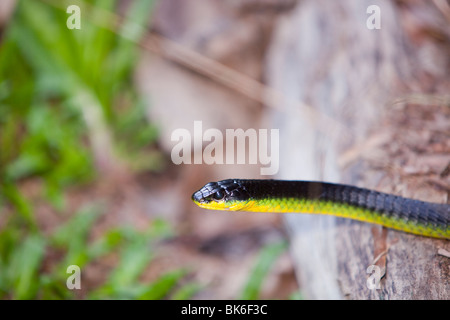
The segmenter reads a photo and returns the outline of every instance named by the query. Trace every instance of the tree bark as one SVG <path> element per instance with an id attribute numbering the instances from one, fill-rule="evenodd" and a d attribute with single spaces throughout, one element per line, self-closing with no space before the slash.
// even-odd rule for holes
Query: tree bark
<path id="1" fill-rule="evenodd" d="M 280 178 L 341 182 L 419 199 L 444 203 L 448 201 L 450 181 L 445 169 L 450 158 L 449 132 L 450 124 L 448 89 L 450 85 L 449 68 L 450 45 L 448 6 L 440 2 L 416 1 L 410 4 L 405 2 L 348 0 L 340 2 L 304 0 L 288 15 L 280 19 L 273 36 L 267 63 L 267 82 L 285 98 L 283 106 L 278 105 L 269 113 L 268 118 L 274 128 L 280 128 Z M 443 250 L 450 251 L 448 241 L 417 236 L 364 223 L 326 216 L 286 214 L 285 223 L 291 238 L 291 250 L 295 260 L 297 275 L 305 295 L 314 299 L 450 299 L 450 259 Z M 380 9 L 381 29 L 368 29 L 366 22 L 371 15 L 366 9 L 374 3 Z M 373 288 L 374 281 L 380 278 L 379 287 Z M 280 100 L 267 102 L 277 104 Z"/>

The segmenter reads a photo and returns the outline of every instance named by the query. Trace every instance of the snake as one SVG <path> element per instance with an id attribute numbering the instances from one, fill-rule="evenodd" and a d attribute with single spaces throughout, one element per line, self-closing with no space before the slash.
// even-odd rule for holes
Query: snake
<path id="1" fill-rule="evenodd" d="M 209 182 L 192 195 L 193 202 L 203 209 L 254 212 L 291 213 L 322 214 L 336 216 L 381 225 L 385 227 L 421 236 L 450 240 L 450 205 L 423 201 L 349 185 L 316 181 L 257 179 L 228 179 L 216 182 Z"/>

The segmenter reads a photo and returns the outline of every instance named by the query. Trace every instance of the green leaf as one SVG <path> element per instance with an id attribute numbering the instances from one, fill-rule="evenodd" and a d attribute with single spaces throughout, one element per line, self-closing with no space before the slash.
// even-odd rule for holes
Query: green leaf
<path id="1" fill-rule="evenodd" d="M 113 287 L 125 287 L 133 283 L 147 266 L 153 256 L 148 241 L 138 238 L 133 240 L 121 252 L 119 265 L 113 271 L 108 281 Z"/>
<path id="2" fill-rule="evenodd" d="M 90 260 L 97 258 L 110 252 L 115 248 L 117 248 L 123 242 L 124 238 L 121 230 L 116 229 L 112 229 L 107 231 L 97 240 L 92 244 L 88 248 L 87 254 Z"/>
<path id="3" fill-rule="evenodd" d="M 86 241 L 89 232 L 93 224 L 102 212 L 100 209 L 99 205 L 87 205 L 74 214 L 67 222 L 56 229 L 50 237 L 53 244 L 60 247 L 68 247 L 81 240 Z"/>
<path id="4" fill-rule="evenodd" d="M 187 283 L 181 287 L 175 292 L 174 293 L 171 298 L 173 300 L 187 300 L 192 298 L 195 294 L 201 290 L 204 286 L 196 283 Z"/>
<path id="5" fill-rule="evenodd" d="M 57 277 L 54 275 L 49 275 L 45 274 L 40 276 L 40 280 L 39 297 L 37 297 L 41 300 L 66 300 L 74 298 L 74 291 L 67 289 L 65 279 L 61 277 Z"/>
<path id="6" fill-rule="evenodd" d="M 285 251 L 287 246 L 285 242 L 276 243 L 268 245 L 262 249 L 255 265 L 244 288 L 240 299 L 247 300 L 254 300 L 259 298 L 259 293 L 264 280 L 269 271 L 276 259 L 281 253 Z"/>
<path id="7" fill-rule="evenodd" d="M 21 233 L 18 229 L 8 228 L 4 228 L 0 233 L 0 297 L 5 296 L 10 294 L 11 289 L 13 286 L 13 279 L 11 279 L 9 265 L 10 265 L 11 257 L 15 254 L 16 250 L 20 245 L 21 237 Z"/>
<path id="8" fill-rule="evenodd" d="M 3 195 L 14 207 L 17 212 L 20 216 L 32 230 L 36 230 L 37 226 L 36 223 L 31 206 L 27 199 L 22 195 L 15 185 L 8 183 L 4 182 L 4 184 L 0 186 L 0 191 Z"/>
<path id="9" fill-rule="evenodd" d="M 13 299 L 30 299 L 35 297 L 38 289 L 39 280 L 38 279 L 38 273 L 41 262 L 44 255 L 46 242 L 42 236 L 36 233 L 34 233 L 27 237 L 16 250 L 11 258 L 11 262 L 9 266 L 9 277 L 13 280 L 14 290 Z"/>
<path id="10" fill-rule="evenodd" d="M 48 161 L 42 154 L 29 152 L 27 150 L 19 156 L 16 160 L 9 164 L 6 170 L 6 175 L 7 179 L 12 180 L 18 180 L 20 179 L 42 171 L 48 167 Z"/>
<path id="11" fill-rule="evenodd" d="M 102 212 L 98 206 L 86 206 L 72 217 L 69 221 L 55 231 L 50 238 L 52 244 L 58 247 L 64 248 L 67 250 L 64 259 L 60 264 L 59 271 L 60 269 L 60 276 L 65 276 L 65 272 L 68 265 L 78 265 L 80 268 L 90 261 L 89 252 L 88 236 L 93 224 Z"/>
<path id="12" fill-rule="evenodd" d="M 184 270 L 177 270 L 166 273 L 150 284 L 147 287 L 143 293 L 139 296 L 137 298 L 141 300 L 158 300 L 164 298 L 170 291 L 187 272 Z"/>

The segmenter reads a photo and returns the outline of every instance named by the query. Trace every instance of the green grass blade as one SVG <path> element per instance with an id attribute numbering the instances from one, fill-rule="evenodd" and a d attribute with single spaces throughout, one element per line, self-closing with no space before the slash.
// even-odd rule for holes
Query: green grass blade
<path id="1" fill-rule="evenodd" d="M 3 195 L 14 207 L 16 211 L 25 222 L 31 230 L 36 230 L 37 228 L 35 218 L 30 204 L 26 198 L 22 195 L 16 186 L 10 183 L 4 182 L 3 185 L 0 185 L 0 191 Z"/>
<path id="2" fill-rule="evenodd" d="M 60 227 L 51 235 L 50 240 L 54 246 L 66 249 L 66 254 L 64 259 L 61 263 L 59 268 L 61 275 L 65 277 L 66 268 L 70 265 L 76 265 L 80 267 L 88 263 L 90 258 L 88 254 L 89 250 L 88 237 L 90 231 L 94 223 L 102 212 L 98 206 L 87 206 L 74 215 L 70 220 Z"/>
<path id="3" fill-rule="evenodd" d="M 121 287 L 125 287 L 133 283 L 139 276 L 151 260 L 153 256 L 148 242 L 143 239 L 134 239 L 126 246 L 121 253 L 119 265 L 113 271 L 108 281 L 109 285 L 115 288 Z"/>
<path id="4" fill-rule="evenodd" d="M 171 298 L 173 300 L 187 300 L 192 298 L 195 294 L 201 290 L 204 286 L 197 283 L 187 283 L 179 288 L 177 291 L 175 291 Z"/>
<path id="5" fill-rule="evenodd" d="M 147 287 L 145 291 L 139 296 L 137 298 L 141 300 L 158 300 L 163 298 L 167 296 L 171 290 L 186 273 L 186 270 L 175 270 L 177 271 L 172 271 L 165 274 L 160 277 L 149 285 Z"/>
<path id="6" fill-rule="evenodd" d="M 44 255 L 46 242 L 42 236 L 36 233 L 28 236 L 20 245 L 16 250 L 11 258 L 11 262 L 9 266 L 9 276 L 13 281 L 14 288 L 13 289 L 13 299 L 28 299 L 35 298 L 38 288 L 39 281 L 38 278 L 38 273 L 42 259 Z"/>
<path id="7" fill-rule="evenodd" d="M 285 251 L 287 246 L 285 242 L 281 242 L 279 243 L 271 244 L 263 248 L 260 253 L 257 261 L 244 288 L 242 293 L 240 299 L 247 300 L 254 300 L 259 298 L 260 290 L 265 278 L 273 264 L 281 253 Z"/>

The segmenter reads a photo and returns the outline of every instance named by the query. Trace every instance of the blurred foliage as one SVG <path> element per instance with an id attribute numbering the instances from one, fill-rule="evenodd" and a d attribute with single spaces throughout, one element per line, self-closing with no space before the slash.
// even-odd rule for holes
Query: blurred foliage
<path id="1" fill-rule="evenodd" d="M 19 1 L 15 14 L 9 25 L 1 45 L 0 56 L 0 148 L 0 175 L 2 179 L 3 191 L 22 213 L 27 215 L 14 189 L 14 183 L 27 177 L 38 176 L 45 181 L 46 195 L 55 204 L 61 205 L 61 195 L 58 191 L 69 185 L 91 181 L 95 174 L 90 141 L 95 138 L 96 132 L 105 123 L 112 137 L 117 154 L 123 157 L 131 155 L 135 158 L 156 140 L 157 134 L 154 126 L 145 120 L 144 103 L 132 87 L 132 72 L 139 51 L 135 43 L 118 36 L 111 31 L 94 26 L 83 20 L 82 30 L 71 30 L 66 27 L 67 12 L 38 1 Z M 151 8 L 151 1 L 134 1 L 128 11 L 133 17 L 133 23 L 146 26 Z M 95 6 L 113 11 L 117 1 L 95 1 Z M 147 159 L 154 156 L 146 152 L 146 162 L 154 166 L 139 169 L 157 169 L 158 163 Z M 142 34 L 135 32 L 134 36 L 138 42 Z"/>
<path id="2" fill-rule="evenodd" d="M 261 291 L 261 287 L 274 262 L 276 261 L 278 256 L 285 251 L 287 247 L 287 243 L 283 242 L 269 244 L 262 248 L 260 252 L 256 263 L 253 269 L 241 294 L 241 299 L 246 300 L 256 300 L 260 298 L 259 295 Z"/>
<path id="3" fill-rule="evenodd" d="M 0 298 L 17 299 L 75 299 L 76 290 L 66 289 L 67 266 L 75 264 L 82 268 L 115 251 L 119 252 L 118 262 L 101 286 L 88 294 L 87 298 L 163 298 L 186 275 L 186 270 L 171 270 L 150 284 L 141 284 L 138 279 L 151 261 L 154 244 L 169 235 L 168 225 L 163 221 L 154 221 L 149 229 L 143 232 L 127 227 L 109 230 L 93 243 L 87 241 L 93 225 L 102 212 L 100 208 L 85 208 L 74 214 L 69 220 L 50 235 L 45 235 L 37 226 L 33 203 L 19 186 L 26 179 L 38 179 L 43 187 L 42 198 L 50 202 L 56 210 L 66 212 L 64 196 L 68 186 L 88 183 L 97 178 L 92 140 L 98 127 L 106 127 L 112 138 L 115 155 L 125 160 L 132 170 L 160 170 L 161 162 L 152 147 L 157 137 L 156 127 L 146 121 L 143 102 L 132 86 L 132 72 L 140 52 L 134 42 L 125 39 L 108 30 L 96 27 L 83 19 L 81 30 L 70 30 L 65 26 L 68 15 L 65 11 L 40 1 L 18 1 L 15 13 L 8 26 L 1 43 L 0 52 L 0 208 L 3 228 L 0 232 Z M 132 1 L 126 14 L 136 24 L 147 26 L 152 1 Z M 118 1 L 89 1 L 94 7 L 114 11 Z M 62 256 L 57 262 L 45 258 L 47 254 L 56 251 Z M 133 32 L 134 39 L 137 43 L 143 34 Z"/>
<path id="4" fill-rule="evenodd" d="M 83 270 L 104 256 L 118 252 L 118 264 L 109 273 L 105 281 L 100 287 L 89 292 L 88 299 L 157 299 L 166 298 L 186 273 L 185 270 L 177 269 L 164 273 L 152 282 L 144 284 L 138 279 L 152 259 L 154 244 L 171 235 L 170 227 L 164 221 L 156 220 L 146 230 L 139 232 L 129 227 L 123 227 L 109 230 L 93 242 L 88 241 L 89 231 L 101 212 L 97 207 L 83 209 L 72 217 L 68 222 L 61 226 L 47 238 L 36 232 L 29 233 L 23 238 L 16 229 L 7 228 L 0 232 L 0 297 L 14 299 L 68 299 L 75 298 L 76 290 L 69 290 L 65 287 L 68 276 L 67 267 L 74 264 Z M 44 267 L 50 272 L 42 271 L 45 252 L 50 250 L 61 250 L 64 254 L 61 260 L 52 261 L 52 265 Z"/>
<path id="5" fill-rule="evenodd" d="M 34 210 L 34 203 L 20 185 L 31 178 L 40 182 L 42 193 L 38 197 L 52 205 L 54 209 L 65 214 L 69 209 L 64 198 L 69 186 L 88 184 L 100 177 L 96 165 L 94 139 L 105 133 L 110 136 L 114 154 L 132 170 L 162 170 L 164 162 L 154 146 L 157 138 L 157 128 L 146 120 L 143 100 L 133 88 L 132 74 L 140 51 L 136 45 L 143 35 L 141 29 L 132 28 L 126 21 L 120 28 L 128 30 L 127 39 L 117 36 L 125 30 L 111 31 L 97 27 L 83 17 L 81 30 L 70 30 L 65 26 L 69 15 L 61 8 L 51 6 L 45 1 L 24 1 L 18 1 L 16 10 L 6 29 L 0 44 L 0 227 L 0 299 L 74 299 L 80 297 L 80 293 L 66 288 L 68 265 L 78 265 L 83 271 L 107 256 L 114 256 L 117 263 L 108 271 L 102 284 L 95 288 L 85 288 L 81 297 L 89 299 L 189 299 L 202 289 L 202 285 L 186 280 L 189 270 L 181 269 L 166 270 L 150 283 L 143 283 L 140 278 L 153 260 L 157 243 L 171 235 L 169 224 L 160 220 L 153 221 L 147 230 L 141 231 L 125 226 L 108 230 L 95 240 L 89 240 L 95 223 L 105 210 L 99 205 L 84 207 L 71 215 L 69 219 L 50 234 L 45 234 L 39 229 Z M 242 299 L 257 299 L 262 283 L 273 262 L 286 246 L 277 244 L 263 249 L 252 273 L 242 293 Z M 147 26 L 153 1 L 137 0 L 132 2 L 124 15 L 134 24 Z M 106 0 L 85 1 L 106 11 L 115 11 L 118 1 Z"/>

